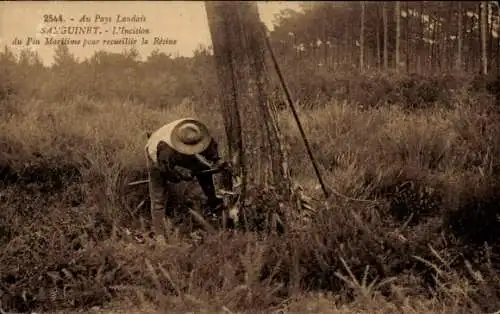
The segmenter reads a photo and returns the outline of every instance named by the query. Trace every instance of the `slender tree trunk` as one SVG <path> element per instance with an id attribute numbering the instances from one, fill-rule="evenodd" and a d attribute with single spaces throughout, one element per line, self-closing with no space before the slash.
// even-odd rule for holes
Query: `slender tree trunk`
<path id="1" fill-rule="evenodd" d="M 360 71 L 364 72 L 364 41 L 365 21 L 365 3 L 364 1 L 360 1 L 361 7 L 361 16 L 360 35 Z"/>
<path id="2" fill-rule="evenodd" d="M 487 34 L 488 50 L 488 54 L 487 54 L 489 62 L 488 61 L 488 65 L 489 69 L 488 72 L 491 72 L 493 64 L 494 56 L 494 42 L 492 34 L 493 32 L 493 4 L 492 4 L 488 1 L 486 1 L 487 13 L 487 17 L 486 21 L 487 25 Z M 489 21 L 491 16 L 491 24 Z"/>
<path id="3" fill-rule="evenodd" d="M 420 35 L 418 48 L 419 54 L 419 73 L 423 73 L 425 69 L 426 65 L 426 60 L 427 58 L 424 38 L 425 34 L 425 25 L 423 15 L 424 17 L 424 5 L 423 1 L 421 1 L 420 6 L 420 15 L 419 13 L 420 20 L 419 18 L 420 24 Z"/>
<path id="4" fill-rule="evenodd" d="M 331 38 L 333 39 L 332 40 L 330 50 L 331 51 L 330 56 L 330 60 L 331 68 L 334 72 L 336 70 L 337 60 L 338 55 L 339 57 L 338 45 L 336 39 Z"/>
<path id="5" fill-rule="evenodd" d="M 497 36 L 496 41 L 496 65 L 497 83 L 500 85 L 500 36 Z M 497 103 L 497 108 L 500 108 L 500 90 L 498 90 L 497 89 L 496 99 Z M 499 18 L 500 20 L 500 4 L 498 1 L 497 3 L 497 18 Z M 500 86 L 497 87 L 500 89 Z"/>
<path id="6" fill-rule="evenodd" d="M 324 64 L 326 69 L 328 69 L 330 67 L 329 50 L 329 41 L 328 37 L 325 37 L 326 41 L 323 43 L 324 47 L 323 49 L 324 53 Z"/>
<path id="7" fill-rule="evenodd" d="M 267 100 L 270 93 L 266 63 L 266 49 L 263 25 L 260 20 L 256 2 L 240 2 L 236 5 L 228 2 L 208 1 L 205 4 L 215 57 L 221 100 L 221 106 L 229 147 L 229 153 L 235 167 L 235 171 L 242 179 L 240 204 L 247 200 L 260 196 L 272 186 L 289 200 L 292 195 L 291 182 L 287 164 L 287 157 L 282 145 L 283 140 L 276 119 L 276 111 L 272 110 Z"/>
<path id="8" fill-rule="evenodd" d="M 496 100 L 496 104 L 497 108 L 500 108 L 500 86 L 497 85 L 500 85 L 500 38 L 497 38 L 496 57 L 496 67 L 497 81 Z M 500 7 L 499 5 L 498 12 L 499 18 L 500 16 Z"/>
<path id="9" fill-rule="evenodd" d="M 350 60 L 351 52 L 351 45 L 349 45 L 350 41 L 349 40 L 350 29 L 348 24 L 346 23 L 345 27 L 344 40 L 344 67 L 350 68 L 351 64 L 351 58 Z"/>
<path id="10" fill-rule="evenodd" d="M 439 71 L 442 71 L 443 55 L 442 51 L 443 49 L 443 29 L 442 24 L 440 21 L 440 15 L 438 10 L 436 10 L 435 15 L 436 15 L 435 22 L 436 20 L 436 25 L 434 39 L 436 44 L 435 45 L 435 52 L 436 66 Z"/>
<path id="11" fill-rule="evenodd" d="M 478 24 L 478 29 L 477 36 L 475 36 L 476 45 L 477 51 L 477 55 L 480 58 L 476 58 L 476 63 L 474 68 L 476 69 L 477 73 L 482 74 L 483 72 L 483 57 L 482 36 L 483 36 L 482 31 L 483 26 L 482 23 L 482 1 L 478 1 L 476 9 L 477 9 L 477 13 L 479 17 Z"/>
<path id="12" fill-rule="evenodd" d="M 381 68 L 381 45 L 380 26 L 380 8 L 377 4 L 376 9 L 376 31 L 376 55 L 377 69 L 380 70 Z"/>
<path id="13" fill-rule="evenodd" d="M 487 22 L 487 3 L 486 1 L 482 1 L 480 5 L 480 17 L 481 45 L 481 62 L 482 74 L 487 76 L 488 70 L 487 46 L 487 29 L 488 31 Z"/>
<path id="14" fill-rule="evenodd" d="M 396 32 L 395 59 L 395 68 L 397 72 L 399 72 L 400 64 L 400 46 L 401 30 L 400 19 L 401 21 L 401 16 L 400 1 L 396 1 L 395 4 L 395 10 L 396 28 Z"/>
<path id="15" fill-rule="evenodd" d="M 458 4 L 458 22 L 457 37 L 458 45 L 457 50 L 458 48 L 457 55 L 457 66 L 456 64 L 457 71 L 461 72 L 462 70 L 463 63 L 462 59 L 463 47 L 462 49 L 463 41 L 463 30 L 462 21 L 463 17 L 462 10 L 462 2 L 457 0 Z"/>
<path id="16" fill-rule="evenodd" d="M 449 5 L 447 21 L 445 25 L 446 25 L 446 31 L 444 35 L 445 43 L 445 47 L 444 51 L 446 60 L 446 64 L 445 65 L 448 72 L 452 71 L 454 68 L 454 63 L 455 61 L 452 55 L 453 47 L 453 42 L 451 42 L 450 37 L 452 35 L 453 31 L 452 25 L 453 23 L 453 12 L 454 4 L 452 1 Z"/>
<path id="17" fill-rule="evenodd" d="M 341 67 L 343 62 L 345 61 L 344 56 L 341 51 L 341 45 L 340 40 L 336 41 L 336 49 L 335 58 L 336 58 L 334 70 L 340 69 L 338 68 Z"/>
<path id="18" fill-rule="evenodd" d="M 429 45 L 430 64 L 429 69 L 434 72 L 435 63 L 436 37 L 436 31 L 437 25 L 434 16 L 430 16 L 429 20 L 429 24 L 432 25 L 432 30 L 431 41 Z"/>
<path id="19" fill-rule="evenodd" d="M 327 24 L 328 19 L 327 18 L 327 10 L 325 10 L 323 18 L 322 28 L 322 36 L 323 40 L 322 44 L 323 46 L 323 50 L 324 68 L 327 69 L 329 68 L 329 36 L 327 30 L 328 29 Z"/>
<path id="20" fill-rule="evenodd" d="M 405 47 L 406 65 L 406 69 L 407 73 L 409 73 L 411 69 L 410 68 L 410 55 L 411 47 L 410 36 L 411 28 L 410 30 L 411 23 L 410 25 L 409 5 L 407 1 L 405 4 L 406 17 L 405 24 Z"/>
<path id="21" fill-rule="evenodd" d="M 384 71 L 388 71 L 388 19 L 387 8 L 387 4 L 384 0 L 382 9 L 383 27 L 383 55 L 384 67 Z"/>
<path id="22" fill-rule="evenodd" d="M 467 43 L 466 44 L 467 49 L 463 49 L 465 50 L 465 55 L 463 50 L 462 55 L 462 56 L 464 63 L 463 65 L 465 69 L 465 73 L 469 71 L 472 63 L 471 60 L 471 56 L 473 49 L 473 43 L 471 40 L 471 33 L 468 33 L 469 29 L 472 33 L 472 29 L 469 24 L 471 24 L 469 21 L 468 17 L 465 12 L 464 10 L 464 14 L 462 15 L 463 19 L 463 43 Z"/>

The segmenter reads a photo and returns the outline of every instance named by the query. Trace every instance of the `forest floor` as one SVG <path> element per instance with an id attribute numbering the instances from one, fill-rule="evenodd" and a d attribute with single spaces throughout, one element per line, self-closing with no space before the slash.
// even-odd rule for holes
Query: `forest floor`
<path id="1" fill-rule="evenodd" d="M 73 101 L 61 104 L 33 100 L 18 106 L 0 123 L 0 235 L 0 308 L 8 312 L 107 313 L 390 313 L 492 313 L 500 309 L 500 194 L 500 116 L 474 103 L 459 103 L 445 109 L 438 106 L 409 112 L 396 106 L 367 109 L 340 103 L 330 103 L 320 108 L 300 110 L 300 115 L 327 184 L 343 194 L 354 198 L 379 200 L 374 203 L 331 198 L 328 206 L 318 205 L 316 217 L 299 231 L 278 235 L 249 232 L 220 231 L 194 239 L 192 226 L 172 226 L 165 243 L 149 239 L 147 233 L 147 205 L 136 212 L 137 204 L 148 194 L 145 186 L 128 187 L 126 183 L 146 177 L 143 149 L 147 133 L 169 121 L 185 116 L 195 116 L 206 122 L 224 149 L 224 130 L 220 116 L 184 105 L 167 110 L 158 110 L 120 102 Z M 321 199 L 321 193 L 292 116 L 284 111 L 278 118 L 288 146 L 293 177 L 311 197 Z M 200 195 L 197 185 L 179 185 L 179 191 L 196 204 Z"/>

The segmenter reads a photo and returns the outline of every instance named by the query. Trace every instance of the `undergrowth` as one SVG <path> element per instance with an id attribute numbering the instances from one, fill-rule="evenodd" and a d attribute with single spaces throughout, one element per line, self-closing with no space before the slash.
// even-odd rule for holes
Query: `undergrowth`
<path id="1" fill-rule="evenodd" d="M 146 186 L 129 187 L 126 183 L 145 178 L 143 149 L 147 132 L 181 116 L 195 116 L 206 122 L 216 138 L 224 144 L 225 137 L 221 117 L 188 102 L 164 110 L 118 101 L 102 102 L 79 96 L 61 103 L 33 99 L 17 104 L 0 124 L 0 207 L 0 307 L 7 311 L 53 310 L 102 307 L 117 300 L 138 306 L 148 305 L 174 313 L 187 312 L 267 312 L 281 310 L 291 313 L 421 312 L 480 313 L 500 309 L 498 233 L 500 227 L 499 202 L 500 145 L 497 138 L 500 128 L 499 115 L 467 91 L 451 103 L 408 110 L 407 106 L 359 106 L 347 101 L 334 101 L 310 108 L 302 106 L 299 113 L 328 186 L 347 196 L 375 201 L 353 201 L 334 195 L 326 202 L 316 202 L 317 212 L 309 224 L 299 230 L 279 235 L 229 230 L 209 234 L 197 229 L 195 221 L 183 227 L 171 225 L 165 242 L 149 237 L 147 205 L 136 208 L 147 195 Z M 291 114 L 283 110 L 279 118 L 288 146 L 293 178 L 315 199 L 321 199 L 321 194 Z M 197 184 L 185 183 L 178 188 L 179 194 L 195 203 L 200 199 Z M 408 99 L 418 102 L 429 102 L 406 90 Z M 400 85 L 416 86 L 413 82 L 405 81 Z"/>

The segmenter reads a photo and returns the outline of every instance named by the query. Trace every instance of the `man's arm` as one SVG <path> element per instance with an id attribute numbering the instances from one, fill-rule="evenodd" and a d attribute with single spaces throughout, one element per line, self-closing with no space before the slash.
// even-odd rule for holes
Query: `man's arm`
<path id="1" fill-rule="evenodd" d="M 207 148 L 207 149 L 200 154 L 196 156 L 199 164 L 203 165 L 203 170 L 212 170 L 216 168 L 224 168 L 228 163 L 221 160 L 219 153 L 218 147 L 218 143 L 213 139 L 212 140 Z"/>
<path id="2" fill-rule="evenodd" d="M 175 161 L 175 156 L 176 152 L 169 147 L 164 141 L 159 141 L 157 149 L 157 158 L 163 177 L 169 181 L 175 183 L 179 183 L 184 179 L 181 171 L 178 171 Z"/>
<path id="3" fill-rule="evenodd" d="M 174 172 L 176 176 L 185 181 L 191 181 L 194 177 L 193 172 L 190 170 L 186 168 L 176 165 L 175 167 L 174 165 L 172 172 Z"/>

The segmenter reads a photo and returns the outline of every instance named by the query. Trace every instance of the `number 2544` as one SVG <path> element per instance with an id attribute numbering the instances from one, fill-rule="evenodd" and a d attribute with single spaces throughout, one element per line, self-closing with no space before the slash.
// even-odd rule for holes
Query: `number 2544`
<path id="1" fill-rule="evenodd" d="M 49 14 L 44 14 L 43 17 L 44 23 L 62 22 L 64 21 L 62 14 L 57 15 Z"/>

